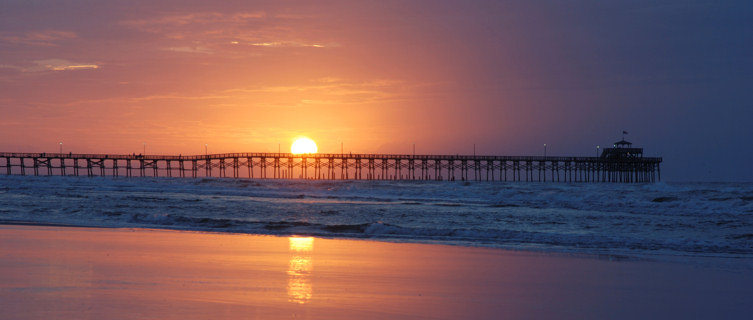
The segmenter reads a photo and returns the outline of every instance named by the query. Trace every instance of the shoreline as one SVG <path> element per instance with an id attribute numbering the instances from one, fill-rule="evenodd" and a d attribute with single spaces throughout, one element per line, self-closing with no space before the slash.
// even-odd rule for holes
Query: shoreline
<path id="1" fill-rule="evenodd" d="M 221 231 L 210 229 L 173 228 L 166 227 L 162 228 L 154 226 L 115 226 L 81 225 L 58 223 L 51 223 L 28 221 L 14 221 L 0 220 L 0 228 L 5 225 L 10 226 L 28 226 L 74 228 L 85 228 L 119 230 L 170 231 L 179 232 L 216 234 L 221 235 L 237 235 L 283 237 L 313 237 L 319 239 L 354 241 L 371 241 L 384 243 L 401 244 L 435 245 L 462 248 L 474 248 L 505 251 L 503 252 L 537 255 L 544 255 L 614 261 L 638 261 L 687 264 L 717 268 L 735 270 L 753 271 L 753 256 L 748 256 L 737 254 L 696 254 L 672 252 L 590 252 L 567 250 L 556 250 L 549 248 L 542 248 L 532 249 L 536 244 L 527 247 L 517 246 L 492 245 L 470 241 L 423 239 L 395 237 L 364 236 L 362 237 L 296 233 L 285 234 L 281 233 L 255 233 L 239 231 Z M 727 261 L 718 265 L 700 264 L 692 264 L 700 260 Z M 738 261 L 746 261 L 749 263 L 735 263 Z"/>
<path id="2" fill-rule="evenodd" d="M 753 293 L 753 273 L 651 261 L 597 259 L 566 255 L 456 246 L 359 240 L 219 233 L 157 229 L 69 227 L 4 224 L 0 229 L 0 317 L 26 319 L 55 317 L 60 319 L 89 318 L 131 319 L 148 318 L 178 319 L 239 318 L 379 319 L 536 318 L 645 318 L 670 317 L 691 318 L 744 317 L 753 311 L 747 300 Z"/>
<path id="3" fill-rule="evenodd" d="M 724 188 L 681 185 L 670 187 L 607 185 L 474 184 L 463 186 L 430 183 L 418 188 L 413 183 L 343 182 L 239 181 L 235 179 L 206 179 L 191 182 L 167 179 L 92 179 L 88 178 L 38 179 L 31 178 L 5 179 L 0 187 L 0 200 L 4 201 L 3 219 L 14 221 L 38 221 L 58 225 L 167 229 L 250 234 L 307 235 L 329 238 L 362 239 L 392 242 L 442 244 L 533 252 L 606 255 L 621 259 L 628 257 L 675 260 L 687 257 L 753 258 L 753 248 L 749 245 L 751 216 L 744 213 L 752 208 L 745 195 L 751 191 L 750 187 L 729 186 Z"/>

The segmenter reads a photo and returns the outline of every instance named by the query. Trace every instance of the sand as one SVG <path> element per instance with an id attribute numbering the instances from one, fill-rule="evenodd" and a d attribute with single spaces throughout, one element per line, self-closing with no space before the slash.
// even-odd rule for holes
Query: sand
<path id="1" fill-rule="evenodd" d="M 753 274 L 746 268 L 729 270 L 698 263 L 676 263 L 614 259 L 601 257 L 517 252 L 496 249 L 354 240 L 226 234 L 159 230 L 0 225 L 0 319 L 428 319 L 537 319 L 744 318 L 753 314 Z"/>

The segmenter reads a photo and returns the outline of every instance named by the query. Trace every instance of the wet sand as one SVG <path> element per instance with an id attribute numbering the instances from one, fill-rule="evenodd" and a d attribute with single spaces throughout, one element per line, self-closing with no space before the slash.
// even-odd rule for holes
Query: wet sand
<path id="1" fill-rule="evenodd" d="M 604 258 L 516 252 L 495 249 L 353 240 L 265 236 L 135 229 L 113 229 L 35 226 L 0 225 L 0 319 L 423 319 L 602 319 L 681 318 L 686 319 L 743 318 L 753 314 L 753 275 L 749 268 L 726 270 L 695 263 L 691 264 L 628 260 L 610 260 Z M 750 264 L 749 259 L 732 263 Z"/>

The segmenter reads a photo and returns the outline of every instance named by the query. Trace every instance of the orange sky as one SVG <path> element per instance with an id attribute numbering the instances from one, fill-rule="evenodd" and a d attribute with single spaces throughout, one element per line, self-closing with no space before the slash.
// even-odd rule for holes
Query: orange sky
<path id="1" fill-rule="evenodd" d="M 545 142 L 551 155 L 592 155 L 596 145 L 611 145 L 627 129 L 631 141 L 647 149 L 646 154 L 682 159 L 691 155 L 690 147 L 717 148 L 720 140 L 738 146 L 751 131 L 744 121 L 751 97 L 744 88 L 750 84 L 749 46 L 739 32 L 748 22 L 744 1 L 720 8 L 703 1 L 694 6 L 668 2 L 663 5 L 635 4 L 629 2 L 568 4 L 557 1 L 536 3 L 492 1 L 383 1 L 373 2 L 331 1 L 243 1 L 10 1 L 0 3 L 0 151 L 55 152 L 62 141 L 67 152 L 141 153 L 145 142 L 148 154 L 201 154 L 206 143 L 210 152 L 246 152 L 288 150 L 295 136 L 304 135 L 317 141 L 320 152 L 339 152 L 341 141 L 349 153 L 410 153 L 415 142 L 418 153 L 471 154 L 475 143 L 479 154 L 540 155 Z M 718 165 L 702 158 L 683 170 L 710 170 L 711 176 L 733 177 L 737 173 L 718 169 L 744 166 L 741 161 Z M 712 129 L 698 130 L 698 123 L 713 118 Z M 717 152 L 733 154 L 736 148 L 728 147 Z"/>
<path id="2" fill-rule="evenodd" d="M 149 153 L 202 153 L 206 143 L 213 152 L 276 151 L 279 142 L 287 149 L 295 136 L 306 135 L 317 141 L 322 152 L 339 152 L 341 141 L 352 152 L 408 152 L 415 141 L 427 151 L 439 152 L 445 143 L 467 143 L 472 140 L 449 133 L 466 128 L 474 120 L 483 121 L 483 116 L 464 115 L 462 101 L 448 92 L 456 89 L 461 65 L 448 65 L 447 55 L 462 45 L 454 35 L 435 37 L 446 27 L 440 24 L 413 25 L 410 13 L 393 16 L 394 5 L 377 8 L 341 8 L 340 14 L 314 6 L 277 7 L 273 5 L 236 6 L 142 11 L 130 8 L 90 23 L 100 31 L 66 24 L 3 34 L 4 46 L 33 56 L 4 66 L 4 104 L 20 106 L 15 117 L 3 119 L 4 132 L 12 138 L 14 149 L 52 151 L 63 141 L 64 149 L 82 152 L 140 152 L 145 142 Z M 72 18 L 89 19 L 79 12 L 69 12 Z M 447 133 L 431 132 L 440 125 L 448 128 Z"/>

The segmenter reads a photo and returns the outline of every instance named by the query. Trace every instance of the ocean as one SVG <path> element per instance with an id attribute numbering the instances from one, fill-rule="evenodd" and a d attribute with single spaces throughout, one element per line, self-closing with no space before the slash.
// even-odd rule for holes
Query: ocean
<path id="1" fill-rule="evenodd" d="M 264 180 L 213 178 L 155 178 L 28 176 L 0 176 L 0 223 L 22 223 L 127 228 L 151 228 L 274 235 L 306 235 L 330 238 L 349 238 L 489 247 L 517 250 L 638 257 L 675 256 L 696 256 L 753 259 L 753 183 L 666 183 L 644 184 L 399 181 L 364 181 Z"/>

